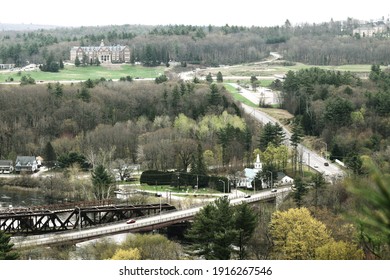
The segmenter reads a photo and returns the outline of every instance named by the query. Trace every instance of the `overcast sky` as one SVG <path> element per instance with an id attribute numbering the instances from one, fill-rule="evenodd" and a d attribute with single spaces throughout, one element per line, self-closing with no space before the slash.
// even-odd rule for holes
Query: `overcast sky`
<path id="1" fill-rule="evenodd" d="M 248 26 L 268 26 L 283 25 L 287 18 L 294 25 L 305 23 L 319 23 L 334 20 L 344 20 L 348 17 L 366 20 L 388 18 L 390 13 L 390 1 L 373 1 L 315 0 L 231 0 L 227 1 L 207 0 L 183 1 L 177 0 L 115 0 L 111 1 L 97 0 L 93 1 L 87 0 L 68 0 L 64 1 L 50 0 L 5 0 L 0 5 L 0 23 L 8 23 L 43 24 L 65 26 L 86 26 L 131 24 L 162 25 L 172 24 L 201 25 L 212 25 L 221 26 L 226 24 Z"/>

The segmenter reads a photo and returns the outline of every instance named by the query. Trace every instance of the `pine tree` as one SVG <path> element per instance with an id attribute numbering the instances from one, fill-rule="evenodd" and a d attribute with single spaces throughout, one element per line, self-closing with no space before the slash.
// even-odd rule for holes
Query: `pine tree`
<path id="1" fill-rule="evenodd" d="M 101 200 L 109 198 L 111 194 L 114 181 L 112 177 L 107 171 L 103 165 L 98 165 L 94 170 L 92 173 L 92 179 L 93 189 L 94 195 L 96 199 Z"/>
<path id="2" fill-rule="evenodd" d="M 263 151 L 267 148 L 270 143 L 274 144 L 276 147 L 280 146 L 283 142 L 285 138 L 285 134 L 282 127 L 277 123 L 274 126 L 272 123 L 268 122 L 263 128 L 260 133 L 259 147 L 261 151 Z"/>
<path id="3" fill-rule="evenodd" d="M 17 260 L 19 256 L 18 255 L 15 251 L 14 253 L 12 248 L 14 244 L 10 243 L 11 237 L 11 236 L 6 234 L 2 231 L 0 229 L 0 260 Z"/>
<path id="4" fill-rule="evenodd" d="M 243 203 L 235 208 L 234 218 L 235 222 L 235 228 L 238 232 L 236 241 L 236 245 L 239 249 L 238 255 L 240 260 L 246 259 L 247 255 L 246 246 L 247 248 L 248 243 L 254 232 L 257 225 L 257 217 L 254 212 L 251 208 L 247 203 Z"/>
<path id="5" fill-rule="evenodd" d="M 207 205 L 196 214 L 194 222 L 191 227 L 186 236 L 191 239 L 193 243 L 191 246 L 194 254 L 201 256 L 208 260 L 229 260 L 233 251 L 232 246 L 231 246 L 237 238 L 237 231 L 234 226 L 233 211 L 227 197 L 218 198 L 214 203 Z"/>
<path id="6" fill-rule="evenodd" d="M 290 140 L 292 148 L 293 146 L 292 162 L 293 170 L 294 174 L 296 174 L 298 162 L 298 148 L 297 150 L 299 143 L 300 143 L 303 136 L 303 132 L 302 128 L 299 124 L 295 122 L 293 125 L 292 130 L 292 134 Z"/>
<path id="7" fill-rule="evenodd" d="M 55 151 L 51 143 L 52 142 L 47 142 L 47 143 L 44 150 L 44 159 L 46 164 L 49 168 L 53 167 L 55 162 L 57 158 Z"/>
<path id="8" fill-rule="evenodd" d="M 206 75 L 206 81 L 210 83 L 214 82 L 213 81 L 213 79 L 211 73 L 208 73 L 207 77 Z"/>
<path id="9" fill-rule="evenodd" d="M 223 82 L 223 76 L 221 72 L 219 71 L 217 74 L 217 82 L 221 82 L 219 83 Z"/>
<path id="10" fill-rule="evenodd" d="M 303 204 L 303 198 L 304 196 L 307 192 L 307 188 L 305 184 L 300 176 L 299 176 L 295 178 L 293 190 L 293 198 L 298 208 L 300 208 Z"/>
<path id="11" fill-rule="evenodd" d="M 202 145 L 199 143 L 197 147 L 197 151 L 196 156 L 192 161 L 191 172 L 192 174 L 201 175 L 207 175 L 207 168 L 204 160 L 203 153 Z"/>
<path id="12" fill-rule="evenodd" d="M 81 65 L 81 62 L 78 56 L 76 56 L 75 61 L 75 66 L 78 67 Z"/>

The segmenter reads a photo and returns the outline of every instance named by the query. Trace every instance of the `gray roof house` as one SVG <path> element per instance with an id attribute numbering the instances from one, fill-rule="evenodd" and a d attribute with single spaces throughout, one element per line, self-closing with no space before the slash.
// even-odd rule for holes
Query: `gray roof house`
<path id="1" fill-rule="evenodd" d="M 38 170 L 38 163 L 35 156 L 17 156 L 15 163 L 15 171 L 18 172 L 25 171 L 30 172 L 34 172 Z"/>

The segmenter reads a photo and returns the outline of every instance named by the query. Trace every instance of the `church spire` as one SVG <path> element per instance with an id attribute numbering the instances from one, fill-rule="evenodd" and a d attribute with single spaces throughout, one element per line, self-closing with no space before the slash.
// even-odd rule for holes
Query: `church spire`
<path id="1" fill-rule="evenodd" d="M 254 164 L 254 168 L 257 170 L 262 170 L 262 164 L 260 160 L 259 154 L 257 154 L 256 161 Z"/>
<path id="2" fill-rule="evenodd" d="M 100 45 L 100 47 L 104 47 L 105 45 L 104 44 L 104 40 L 102 38 Z"/>

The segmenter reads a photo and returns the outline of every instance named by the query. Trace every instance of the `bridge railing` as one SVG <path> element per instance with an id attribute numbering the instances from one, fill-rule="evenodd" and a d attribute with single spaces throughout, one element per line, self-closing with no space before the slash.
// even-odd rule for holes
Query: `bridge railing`
<path id="1" fill-rule="evenodd" d="M 143 228 L 164 223 L 191 218 L 197 214 L 202 207 L 203 206 L 192 208 L 191 209 L 175 211 L 158 215 L 151 217 L 138 219 L 136 223 L 132 224 L 122 224 L 123 220 L 120 224 L 111 224 L 105 227 L 91 228 L 80 231 L 73 230 L 70 232 L 59 234 L 54 234 L 49 236 L 19 241 L 21 242 L 14 242 L 14 246 L 17 248 L 29 247 L 71 242 L 75 240 L 86 240 L 101 236 L 111 235 L 122 232 L 129 232 L 133 229 Z M 277 192 L 259 197 L 253 197 L 245 199 L 233 199 L 230 201 L 233 206 L 240 204 L 244 201 L 247 202 L 252 202 L 274 198 L 279 194 Z"/>
<path id="2" fill-rule="evenodd" d="M 70 233 L 56 234 L 46 237 L 36 238 L 18 242 L 15 242 L 14 245 L 17 248 L 37 246 L 53 244 L 66 243 L 75 240 L 86 240 L 92 237 L 108 235 L 112 235 L 113 233 L 124 232 L 129 231 L 130 233 L 132 229 L 147 227 L 149 226 L 181 219 L 186 218 L 192 217 L 198 212 L 200 208 L 196 208 L 191 210 L 185 210 L 184 213 L 179 213 L 176 215 L 166 217 L 167 214 L 163 215 L 156 216 L 150 220 L 142 221 L 146 219 L 137 220 L 137 223 L 131 224 L 127 224 L 122 226 L 118 226 L 108 229 L 106 227 L 96 228 L 80 231 L 73 231 Z"/>

